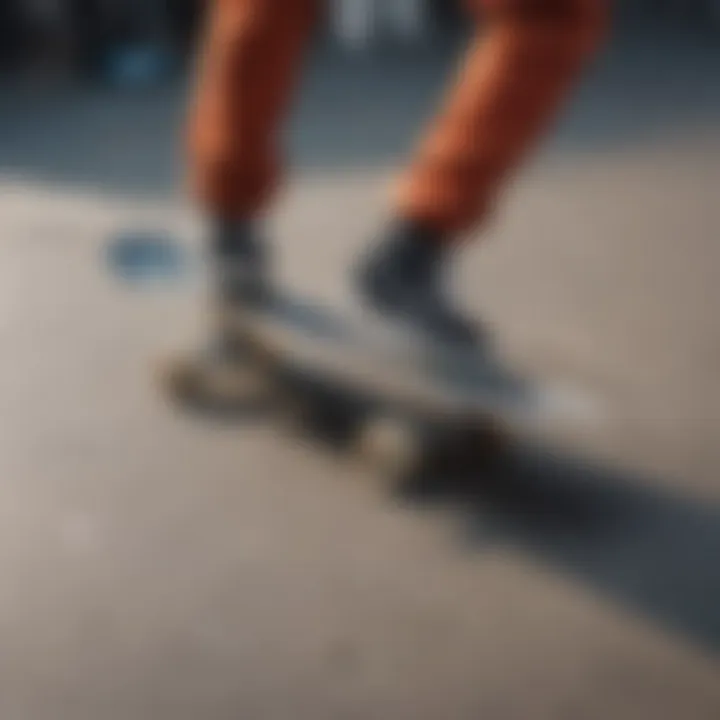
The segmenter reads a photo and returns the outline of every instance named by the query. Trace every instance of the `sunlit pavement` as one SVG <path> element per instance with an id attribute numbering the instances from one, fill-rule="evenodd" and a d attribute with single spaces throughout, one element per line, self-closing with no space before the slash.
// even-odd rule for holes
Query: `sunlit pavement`
<path id="1" fill-rule="evenodd" d="M 465 302 L 491 320 L 509 357 L 531 370 L 570 379 L 603 402 L 603 422 L 574 428 L 557 438 L 568 457 L 531 456 L 505 480 L 530 488 L 479 500 L 398 504 L 368 474 L 316 449 L 289 442 L 263 423 L 221 428 L 180 415 L 165 404 L 153 385 L 152 364 L 164 350 L 191 343 L 201 330 L 202 286 L 194 282 L 131 290 L 107 274 L 103 264 L 107 238 L 132 227 L 171 230 L 192 246 L 198 239 L 198 221 L 175 192 L 181 93 L 171 89 L 140 96 L 76 90 L 8 95 L 0 100 L 0 513 L 0 716 L 4 720 L 312 719 L 333 718 L 708 720 L 720 716 L 717 657 L 720 650 L 720 339 L 718 332 L 720 138 L 717 52 L 652 46 L 636 55 L 610 54 L 553 141 L 519 181 L 495 229 L 467 257 L 458 276 Z M 397 59 L 378 74 L 371 65 L 318 61 L 293 130 L 297 163 L 275 223 L 281 277 L 329 302 L 347 302 L 345 269 L 382 220 L 385 187 L 430 103 L 443 63 Z"/>

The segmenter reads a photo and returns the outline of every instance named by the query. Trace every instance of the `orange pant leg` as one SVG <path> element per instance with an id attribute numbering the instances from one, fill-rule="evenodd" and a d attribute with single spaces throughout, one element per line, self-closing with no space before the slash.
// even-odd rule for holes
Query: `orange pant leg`
<path id="1" fill-rule="evenodd" d="M 278 184 L 280 167 L 280 128 L 302 64 L 303 54 L 313 30 L 319 6 L 318 0 L 210 0 L 204 41 L 198 71 L 199 75 L 191 112 L 189 139 L 194 189 L 203 205 L 212 213 L 231 219 L 256 214 L 268 203 Z"/>
<path id="2" fill-rule="evenodd" d="M 585 62 L 597 47 L 606 23 L 606 0 L 474 0 L 468 4 L 482 27 L 467 56 L 458 80 L 441 115 L 435 122 L 410 169 L 401 180 L 397 199 L 399 213 L 404 217 L 423 222 L 453 235 L 481 222 L 488 213 L 508 173 L 514 170 L 554 115 Z"/>

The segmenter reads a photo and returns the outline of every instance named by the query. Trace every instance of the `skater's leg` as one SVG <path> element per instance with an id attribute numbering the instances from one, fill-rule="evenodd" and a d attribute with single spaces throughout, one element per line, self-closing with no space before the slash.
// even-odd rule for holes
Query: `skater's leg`
<path id="1" fill-rule="evenodd" d="M 271 202 L 279 184 L 281 169 L 281 131 L 303 60 L 303 55 L 314 27 L 320 0 L 211 0 L 198 71 L 198 81 L 192 109 L 189 140 L 192 168 L 192 185 L 203 208 L 213 224 L 212 243 L 220 277 L 220 292 L 224 299 L 253 299 L 266 287 L 266 249 L 257 236 L 255 221 Z"/>
<path id="2" fill-rule="evenodd" d="M 257 214 L 268 204 L 278 185 L 280 162 L 279 135 L 302 63 L 304 51 L 314 26 L 319 0 L 211 0 L 201 50 L 197 85 L 191 114 L 190 139 L 193 184 L 198 197 L 210 214 L 231 219 L 243 219 Z"/>
<path id="3" fill-rule="evenodd" d="M 416 159 L 400 182 L 394 226 L 388 229 L 380 248 L 361 271 L 362 293 L 385 313 L 398 314 L 444 341 L 475 342 L 475 329 L 440 294 L 438 276 L 449 251 L 461 233 L 484 222 L 507 178 L 534 145 L 557 112 L 582 67 L 598 45 L 605 25 L 606 0 L 473 0 L 467 3 L 480 27 L 445 106 L 419 150 Z"/>
<path id="4" fill-rule="evenodd" d="M 557 112 L 587 60 L 594 52 L 605 26 L 606 0 L 470 0 L 468 4 L 482 28 L 468 53 L 456 84 L 399 188 L 398 214 L 427 224 L 451 237 L 481 222 L 492 206 L 507 177 L 534 146 Z"/>

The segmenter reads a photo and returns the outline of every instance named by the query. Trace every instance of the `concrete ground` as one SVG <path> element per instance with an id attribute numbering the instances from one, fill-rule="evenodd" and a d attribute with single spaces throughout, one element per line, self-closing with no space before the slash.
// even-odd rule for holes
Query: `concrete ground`
<path id="1" fill-rule="evenodd" d="M 493 477 L 493 492 L 460 491 L 448 477 L 444 493 L 397 503 L 365 472 L 303 443 L 291 443 L 260 422 L 231 427 L 209 425 L 173 412 L 156 393 L 149 369 L 162 348 L 191 341 L 199 326 L 198 285 L 133 293 L 115 283 L 102 266 L 106 238 L 128 227 L 169 227 L 195 243 L 198 222 L 176 191 L 176 143 L 183 91 L 173 87 L 138 96 L 101 90 L 7 88 L 0 99 L 0 571 L 0 716 L 4 720 L 175 720 L 371 718 L 697 720 L 720 717 L 720 337 L 717 324 L 720 208 L 720 95 L 717 48 L 664 39 L 611 48 L 552 141 L 520 179 L 485 247 L 469 253 L 458 277 L 464 300 L 494 323 L 508 356 L 531 369 L 574 380 L 603 401 L 604 423 L 563 433 L 564 453 L 530 451 Z M 383 218 L 384 188 L 431 106 L 448 62 L 427 56 L 366 62 L 320 57 L 311 73 L 293 130 L 296 171 L 275 218 L 282 276 L 330 301 L 346 300 L 343 269 Z"/>

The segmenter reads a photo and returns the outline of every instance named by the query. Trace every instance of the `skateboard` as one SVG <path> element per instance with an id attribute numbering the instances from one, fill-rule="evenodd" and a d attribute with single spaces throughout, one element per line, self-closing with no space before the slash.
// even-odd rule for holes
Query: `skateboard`
<path id="1" fill-rule="evenodd" d="M 177 355 L 159 364 L 162 389 L 183 408 L 222 415 L 259 410 L 266 411 L 286 429 L 322 440 L 349 456 L 365 461 L 393 476 L 406 476 L 424 470 L 442 470 L 492 460 L 547 423 L 596 421 L 597 410 L 573 390 L 552 388 L 519 379 L 497 358 L 459 354 L 406 335 L 401 330 L 352 311 L 340 310 L 298 294 L 274 291 L 263 306 L 238 308 L 212 315 L 211 342 L 203 352 Z M 109 244 L 107 260 L 113 275 L 131 287 L 193 277 L 205 264 L 169 235 L 138 231 L 122 234 Z"/>
<path id="2" fill-rule="evenodd" d="M 322 436 L 347 456 L 363 461 L 391 478 L 406 478 L 424 471 L 474 467 L 502 456 L 511 446 L 519 421 L 529 418 L 530 398 L 526 387 L 483 357 L 465 356 L 425 344 L 363 314 L 335 310 L 301 296 L 277 292 L 259 307 L 236 308 L 218 315 L 213 337 L 223 337 L 221 350 L 211 345 L 202 353 L 178 356 L 161 365 L 161 383 L 171 399 L 186 408 L 219 411 L 261 405 L 284 427 L 304 435 Z"/>

